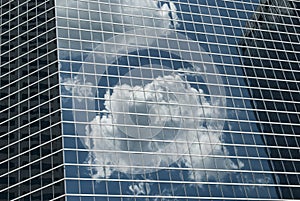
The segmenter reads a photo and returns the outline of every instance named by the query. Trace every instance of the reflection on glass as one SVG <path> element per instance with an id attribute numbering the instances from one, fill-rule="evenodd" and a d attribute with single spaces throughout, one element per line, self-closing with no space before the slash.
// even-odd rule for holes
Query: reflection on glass
<path id="1" fill-rule="evenodd" d="M 243 2 L 232 2 L 220 0 L 195 2 L 172 1 L 168 2 L 146 0 L 141 2 L 116 0 L 98 2 L 92 1 L 69 1 L 58 8 L 69 7 L 68 11 L 71 19 L 68 26 L 78 26 L 73 20 L 79 20 L 82 29 L 77 36 L 83 40 L 68 46 L 64 35 L 59 40 L 65 49 L 61 51 L 62 64 L 60 69 L 65 69 L 61 75 L 63 102 L 67 107 L 72 109 L 72 114 L 65 111 L 66 120 L 74 122 L 72 131 L 76 136 L 76 146 L 81 148 L 77 163 L 68 163 L 80 167 L 79 176 L 69 176 L 98 181 L 90 184 L 94 190 L 90 193 L 98 196 L 111 195 L 136 195 L 138 200 L 156 200 L 163 200 L 171 197 L 176 198 L 196 199 L 200 197 L 255 198 L 278 199 L 275 184 L 276 179 L 272 173 L 266 148 L 253 106 L 252 98 L 244 76 L 242 59 L 237 45 L 246 32 L 247 21 L 252 22 L 253 15 L 258 9 L 259 1 Z M 71 47 L 72 52 L 68 52 L 65 47 Z M 68 34 L 71 39 L 73 34 Z"/>

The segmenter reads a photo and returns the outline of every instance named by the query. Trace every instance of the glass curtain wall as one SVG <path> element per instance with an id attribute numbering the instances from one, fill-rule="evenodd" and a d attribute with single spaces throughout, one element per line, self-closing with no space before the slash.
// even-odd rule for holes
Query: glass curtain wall
<path id="1" fill-rule="evenodd" d="M 40 1 L 16 0 L 18 1 L 0 0 L 0 106 L 0 200 L 49 200 L 64 194 L 64 177 L 61 124 L 59 80 L 57 54 L 56 27 L 54 1 L 50 0 Z"/>
<path id="2" fill-rule="evenodd" d="M 284 0 L 175 0 L 169 1 L 139 0 L 56 0 L 58 50 L 65 173 L 66 200 L 138 200 L 278 200 L 299 198 L 299 124 L 299 2 Z"/>

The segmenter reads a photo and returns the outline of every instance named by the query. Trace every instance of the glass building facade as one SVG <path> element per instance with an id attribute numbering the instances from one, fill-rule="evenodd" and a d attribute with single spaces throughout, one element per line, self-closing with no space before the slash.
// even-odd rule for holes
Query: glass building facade
<path id="1" fill-rule="evenodd" d="M 253 200 L 300 200 L 300 3 L 294 0 L 173 0 L 169 1 L 153 0 L 22 0 L 18 1 L 0 0 L 1 37 L 0 100 L 0 200 L 56 200 L 79 201 L 133 201 Z"/>
<path id="2" fill-rule="evenodd" d="M 59 72 L 58 67 L 55 11 L 54 2 L 50 1 L 28 1 L 22 0 L 18 1 L 0 0 L 0 7 L 0 38 L 1 53 L 0 82 L 0 193 L 0 200 L 49 200 L 64 193 L 64 179 L 61 120 L 59 89 Z"/>

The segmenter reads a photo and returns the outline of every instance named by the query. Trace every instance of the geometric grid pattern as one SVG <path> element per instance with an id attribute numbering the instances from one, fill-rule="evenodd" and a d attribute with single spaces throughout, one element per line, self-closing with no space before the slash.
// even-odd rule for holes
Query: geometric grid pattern
<path id="1" fill-rule="evenodd" d="M 264 143 L 269 147 L 268 152 L 269 158 L 272 158 L 271 164 L 274 172 L 276 172 L 277 180 L 280 184 L 277 190 L 281 197 L 286 198 L 299 198 L 300 191 L 298 186 L 300 179 L 299 174 L 300 170 L 299 151 L 300 140 L 299 135 L 300 128 L 299 123 L 300 100 L 299 91 L 300 70 L 299 65 L 300 54 L 299 37 L 297 34 L 300 30 L 299 11 L 294 9 L 299 7 L 299 2 L 278 1 L 268 6 L 268 4 L 259 8 L 261 13 L 256 14 L 252 17 L 258 22 L 251 22 L 248 26 L 254 29 L 247 31 L 246 38 L 241 44 L 244 48 L 242 50 L 244 56 L 248 56 L 244 60 L 245 67 L 244 69 L 248 84 L 251 88 L 251 96 L 253 99 L 254 109 L 256 109 L 257 120 L 260 121 L 261 132 L 264 133 Z M 291 188 L 290 185 L 295 185 L 295 188 Z"/>
<path id="2" fill-rule="evenodd" d="M 8 200 L 66 200 L 70 201 L 97 200 L 117 201 L 198 200 L 300 200 L 300 147 L 300 89 L 299 2 L 292 0 L 178 0 L 166 1 L 140 0 L 57 0 L 41 2 L 35 1 L 16 1 L 1 0 L 1 17 L 0 132 L 1 198 Z"/>
<path id="3" fill-rule="evenodd" d="M 57 50 L 55 22 L 54 1 L 24 1 L 26 0 L 15 1 L 1 0 L 0 7 L 1 11 L 0 18 L 1 41 L 0 96 L 0 191 L 0 200 L 49 200 L 64 193 L 63 170 L 63 159 L 60 117 L 60 100 L 59 96 Z"/>
<path id="4" fill-rule="evenodd" d="M 299 18 L 299 3 L 292 1 L 260 0 L 238 1 L 213 0 L 209 1 L 157 1 L 145 0 L 141 2 L 116 0 L 112 1 L 87 1 L 65 0 L 56 3 L 62 108 L 67 200 L 216 200 L 266 200 L 299 199 L 299 103 Z"/>

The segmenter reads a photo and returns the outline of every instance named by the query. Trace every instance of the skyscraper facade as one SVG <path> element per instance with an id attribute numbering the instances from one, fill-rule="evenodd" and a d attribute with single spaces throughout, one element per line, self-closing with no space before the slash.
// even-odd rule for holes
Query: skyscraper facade
<path id="1" fill-rule="evenodd" d="M 59 72 L 58 67 L 55 10 L 54 1 L 12 1 L 0 0 L 1 15 L 0 22 L 1 41 L 0 96 L 0 176 L 0 200 L 49 200 L 64 193 L 64 189 L 63 150 L 61 126 L 61 119 L 59 89 Z"/>
<path id="2" fill-rule="evenodd" d="M 35 0 L 0 0 L 1 31 L 0 106 L 0 199 L 5 200 L 129 201 L 190 200 L 300 200 L 300 66 L 300 2 L 293 0 L 182 0 L 163 1 L 153 0 L 47 0 L 42 2 Z"/>

